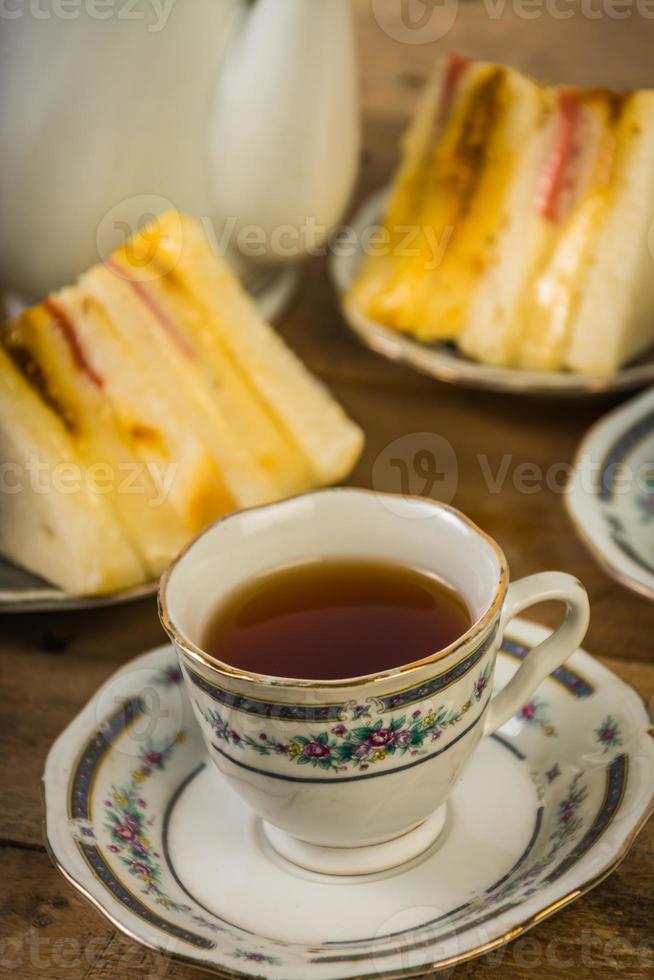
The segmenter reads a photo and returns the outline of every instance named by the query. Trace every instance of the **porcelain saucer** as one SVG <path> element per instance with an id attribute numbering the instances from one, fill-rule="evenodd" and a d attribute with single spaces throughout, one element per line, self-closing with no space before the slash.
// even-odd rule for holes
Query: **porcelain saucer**
<path id="1" fill-rule="evenodd" d="M 335 244 L 330 260 L 330 271 L 341 301 L 343 315 L 349 327 L 364 345 L 390 360 L 403 362 L 423 373 L 442 381 L 473 388 L 542 396 L 586 397 L 613 391 L 635 389 L 654 382 L 654 348 L 649 349 L 640 359 L 607 376 L 530 370 L 494 366 L 471 360 L 449 343 L 423 343 L 388 327 L 366 316 L 345 300 L 345 295 L 358 274 L 363 257 L 363 243 L 368 242 L 372 231 L 379 229 L 390 191 L 385 188 L 371 195 L 360 207 L 350 222 L 356 247 L 350 247 L 351 238 L 344 239 L 346 247 Z"/>
<path id="2" fill-rule="evenodd" d="M 569 513 L 581 537 L 608 573 L 626 586 L 654 600 L 654 387 L 606 415 L 589 430 L 579 446 L 566 500 Z"/>
<path id="3" fill-rule="evenodd" d="M 172 648 L 165 646 L 137 658 L 111 678 L 52 746 L 44 773 L 47 840 L 52 858 L 69 881 L 120 929 L 137 941 L 172 957 L 232 976 L 327 980 L 368 976 L 401 977 L 452 966 L 508 942 L 596 885 L 618 865 L 654 807 L 654 746 L 644 705 L 634 691 L 581 650 L 543 683 L 531 701 L 492 738 L 484 739 L 447 804 L 446 826 L 433 847 L 409 863 L 384 873 L 336 878 L 302 870 L 274 853 L 254 816 L 206 758 Z M 494 686 L 501 688 L 546 629 L 515 619 L 498 659 Z"/>

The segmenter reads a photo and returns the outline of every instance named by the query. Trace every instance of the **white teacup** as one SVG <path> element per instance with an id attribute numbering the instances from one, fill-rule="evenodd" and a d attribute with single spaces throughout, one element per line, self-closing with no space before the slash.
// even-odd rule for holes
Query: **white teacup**
<path id="1" fill-rule="evenodd" d="M 389 867 L 415 856 L 430 845 L 445 824 L 445 802 L 482 735 L 492 733 L 521 708 L 540 682 L 570 656 L 585 636 L 590 612 L 585 590 L 573 576 L 558 572 L 539 573 L 509 585 L 507 561 L 498 545 L 456 509 L 426 499 L 398 497 L 353 489 L 332 489 L 233 514 L 207 529 L 186 549 L 162 578 L 159 615 L 177 650 L 191 700 L 211 758 L 230 784 L 264 820 L 268 839 L 280 854 L 307 868 L 330 873 L 365 873 Z M 202 651 L 203 630 L 218 604 L 238 586 L 279 567 L 321 557 L 356 557 L 390 560 L 439 575 L 464 597 L 475 622 L 455 643 L 414 664 L 403 649 L 397 650 L 397 667 L 371 675 L 327 681 L 287 679 L 242 671 Z M 529 605 L 553 598 L 566 604 L 566 615 L 559 629 L 530 653 L 506 688 L 493 699 L 491 692 L 496 656 L 506 623 Z"/>

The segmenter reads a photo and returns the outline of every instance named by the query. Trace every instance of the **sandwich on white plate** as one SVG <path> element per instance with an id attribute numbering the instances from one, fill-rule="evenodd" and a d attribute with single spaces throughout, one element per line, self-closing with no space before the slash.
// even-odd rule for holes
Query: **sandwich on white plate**
<path id="1" fill-rule="evenodd" d="M 509 67 L 473 61 L 454 55 L 447 58 L 426 91 L 404 142 L 403 156 L 384 221 L 389 245 L 384 255 L 369 255 L 346 300 L 372 319 L 426 342 L 453 341 L 468 356 L 490 364 L 545 370 L 609 374 L 654 343 L 654 232 L 654 91 L 620 93 L 542 85 Z"/>
<path id="2" fill-rule="evenodd" d="M 21 477 L 20 491 L 3 497 L 0 513 L 0 553 L 74 594 L 102 593 L 155 579 L 191 537 L 215 519 L 237 508 L 268 502 L 345 478 L 361 452 L 363 433 L 262 318 L 225 262 L 213 253 L 201 227 L 188 217 L 170 211 L 133 237 L 106 262 L 83 274 L 76 286 L 63 289 L 0 329 L 0 455 Z M 45 484 L 37 488 L 28 473 L 37 466 Z M 65 463 L 69 474 L 66 487 L 57 477 Z"/>

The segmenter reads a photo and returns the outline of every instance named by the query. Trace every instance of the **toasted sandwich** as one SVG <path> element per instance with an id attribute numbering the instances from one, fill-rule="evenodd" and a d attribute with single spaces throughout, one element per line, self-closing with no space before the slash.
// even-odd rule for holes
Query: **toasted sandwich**
<path id="1" fill-rule="evenodd" d="M 654 189 L 654 92 L 619 93 L 543 86 L 508 67 L 471 62 L 452 55 L 429 87 L 405 142 L 404 155 L 384 224 L 391 244 L 386 255 L 367 257 L 347 299 L 367 316 L 425 341 L 452 340 L 469 356 L 493 364 L 541 369 L 609 373 L 654 342 L 654 259 L 648 247 Z M 412 252 L 408 254 L 408 230 L 414 237 Z"/>
<path id="2" fill-rule="evenodd" d="M 20 453 L 17 447 L 45 445 L 49 460 L 74 459 L 84 474 L 102 467 L 106 479 L 102 491 L 89 486 L 68 501 L 55 494 L 49 501 L 58 530 L 66 526 L 70 510 L 79 501 L 80 521 L 70 521 L 69 552 L 79 554 L 83 574 L 58 568 L 57 547 L 48 555 L 48 537 L 35 533 L 42 505 L 29 493 L 0 511 L 0 550 L 73 592 L 105 591 L 157 576 L 186 542 L 212 520 L 235 509 L 267 502 L 341 479 L 350 471 L 362 447 L 362 433 L 263 320 L 224 261 L 212 253 L 201 226 L 175 212 L 162 216 L 131 239 L 106 262 L 84 273 L 76 286 L 63 289 L 0 330 L 1 369 L 7 406 L 15 390 L 30 407 L 21 413 L 20 438 L 14 412 L 5 411 L 0 422 L 0 440 L 10 459 Z M 75 531 L 95 514 L 99 529 L 91 535 Z M 97 547 L 103 521 L 113 529 L 104 547 Z M 107 549 L 118 549 L 118 540 L 124 552 L 108 564 Z"/>
<path id="3" fill-rule="evenodd" d="M 0 456 L 4 472 L 0 518 L 0 552 L 43 578 L 56 583 L 71 594 L 101 593 L 138 584 L 146 579 L 146 570 L 129 542 L 105 496 L 97 492 L 93 475 L 76 449 L 75 424 L 50 388 L 29 353 L 15 344 L 10 355 L 0 346 Z"/>

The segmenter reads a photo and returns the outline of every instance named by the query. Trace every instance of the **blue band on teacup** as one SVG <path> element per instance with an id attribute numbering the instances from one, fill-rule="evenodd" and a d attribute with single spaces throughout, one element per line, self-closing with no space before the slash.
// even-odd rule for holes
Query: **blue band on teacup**
<path id="1" fill-rule="evenodd" d="M 353 702 L 312 705 L 306 705 L 258 700 L 220 688 L 208 681 L 185 664 L 185 670 L 191 682 L 216 702 L 245 713 L 267 718 L 272 717 L 287 721 L 309 722 L 328 721 L 342 721 L 345 714 L 351 714 L 353 719 L 369 717 L 371 708 L 369 703 L 357 704 Z M 455 683 L 475 667 L 494 642 L 497 630 L 496 625 L 478 648 L 468 657 L 445 672 L 419 685 L 375 699 L 375 705 L 379 713 L 405 707 L 423 700 Z"/>
<path id="2" fill-rule="evenodd" d="M 489 659 L 479 672 L 466 698 L 458 704 L 432 704 L 426 712 L 420 708 L 404 713 L 385 713 L 381 699 L 367 698 L 366 717 L 356 712 L 350 724 L 340 723 L 312 730 L 303 726 L 296 730 L 250 732 L 234 728 L 232 722 L 216 709 L 194 702 L 198 717 L 211 728 L 214 737 L 227 747 L 259 756 L 275 756 L 294 766 L 311 766 L 324 772 L 341 773 L 354 770 L 364 773 L 390 758 L 427 755 L 427 745 L 437 741 L 463 722 L 471 708 L 482 701 L 490 689 L 493 665 Z M 374 710 L 378 717 L 371 717 Z"/>

